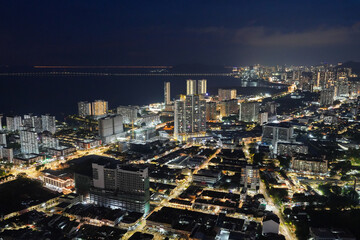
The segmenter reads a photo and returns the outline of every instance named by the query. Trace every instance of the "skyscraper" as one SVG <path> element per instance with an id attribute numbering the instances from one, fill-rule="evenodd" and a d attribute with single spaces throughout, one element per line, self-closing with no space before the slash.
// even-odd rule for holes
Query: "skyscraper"
<path id="1" fill-rule="evenodd" d="M 91 109 L 92 111 L 91 107 L 91 103 L 86 101 L 80 101 L 82 102 L 78 102 L 78 114 L 80 117 L 84 117 L 89 116 L 92 114 Z"/>
<path id="2" fill-rule="evenodd" d="M 205 79 L 201 79 L 203 80 L 198 80 L 198 94 L 201 95 L 205 95 L 207 92 L 207 80 Z"/>
<path id="3" fill-rule="evenodd" d="M 2 129 L 2 121 L 3 115 L 0 114 L 0 132 Z"/>
<path id="4" fill-rule="evenodd" d="M 56 127 L 55 116 L 51 116 L 47 114 L 48 115 L 43 115 L 41 116 L 42 124 L 42 131 L 48 131 L 53 134 L 56 132 Z"/>
<path id="5" fill-rule="evenodd" d="M 177 137 L 183 134 L 190 134 L 204 132 L 206 131 L 206 105 L 205 101 L 200 99 L 199 95 L 188 95 L 183 99 L 178 100 L 175 102 L 174 123 L 174 136 Z"/>
<path id="6" fill-rule="evenodd" d="M 165 105 L 169 105 L 170 103 L 170 82 L 164 82 L 164 103 Z"/>
<path id="7" fill-rule="evenodd" d="M 192 80 L 190 79 L 188 80 L 187 81 L 187 95 L 195 95 L 196 93 L 196 80 Z"/>
<path id="8" fill-rule="evenodd" d="M 95 116 L 105 116 L 108 112 L 108 102 L 103 100 L 94 100 L 96 101 L 92 102 L 92 115 Z"/>
<path id="9" fill-rule="evenodd" d="M 257 122 L 258 120 L 259 110 L 260 106 L 259 102 L 241 102 L 240 105 L 239 115 L 239 119 L 240 121 L 249 122 Z"/>
<path id="10" fill-rule="evenodd" d="M 21 153 L 26 154 L 30 154 L 32 153 L 39 154 L 39 149 L 37 137 L 38 137 L 37 133 L 35 131 L 25 130 L 21 130 L 20 133 L 20 139 L 21 149 Z"/>

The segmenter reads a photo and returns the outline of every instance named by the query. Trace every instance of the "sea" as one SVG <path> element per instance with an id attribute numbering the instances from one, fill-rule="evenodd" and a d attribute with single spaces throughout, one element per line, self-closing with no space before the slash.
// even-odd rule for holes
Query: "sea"
<path id="1" fill-rule="evenodd" d="M 60 120 L 69 115 L 77 114 L 77 102 L 82 101 L 92 101 L 98 99 L 103 99 L 107 101 L 110 109 L 115 108 L 120 105 L 145 105 L 164 101 L 164 82 L 171 82 L 171 99 L 175 99 L 186 92 L 186 79 L 207 79 L 208 94 L 216 94 L 219 88 L 236 88 L 241 95 L 248 95 L 260 93 L 275 93 L 281 91 L 282 86 L 277 85 L 275 86 L 263 81 L 248 81 L 226 74 L 221 73 L 217 74 L 163 74 L 159 73 L 151 74 L 133 74 L 90 72 L 55 72 L 34 72 L 0 73 L 0 113 L 4 115 L 20 115 L 31 113 L 38 115 L 47 113 L 55 116 Z"/>

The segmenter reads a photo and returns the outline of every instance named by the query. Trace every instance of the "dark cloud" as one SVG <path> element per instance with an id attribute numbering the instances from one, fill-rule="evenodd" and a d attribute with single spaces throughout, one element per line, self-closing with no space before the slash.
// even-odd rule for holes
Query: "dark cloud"
<path id="1" fill-rule="evenodd" d="M 112 0 L 106 1 L 91 0 L 63 1 L 49 1 L 35 0 L 30 2 L 25 0 L 4 0 L 0 9 L 0 64 L 62 64 L 95 64 L 99 65 L 114 64 L 173 64 L 193 62 L 216 64 L 249 64 L 255 62 L 267 64 L 297 63 L 312 64 L 321 61 L 360 60 L 360 16 L 358 12 L 360 1 L 320 0 L 315 1 L 307 0 L 298 1 L 268 0 L 249 1 L 237 0 L 218 1 L 212 0 L 184 1 L 133 1 L 125 2 Z"/>

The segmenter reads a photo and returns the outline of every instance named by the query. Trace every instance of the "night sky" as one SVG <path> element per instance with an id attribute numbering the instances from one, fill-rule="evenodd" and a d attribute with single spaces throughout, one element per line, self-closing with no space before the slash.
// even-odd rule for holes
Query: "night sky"
<path id="1" fill-rule="evenodd" d="M 0 4 L 0 65 L 172 65 L 186 63 L 195 63 L 225 65 L 265 64 L 269 65 L 284 64 L 314 64 L 324 61 L 332 63 L 349 60 L 360 61 L 360 1 L 356 0 L 277 1 L 273 0 L 257 1 L 224 0 L 190 1 L 184 0 L 178 1 L 168 0 L 164 1 L 74 0 L 55 1 L 19 0 L 2 0 Z"/>

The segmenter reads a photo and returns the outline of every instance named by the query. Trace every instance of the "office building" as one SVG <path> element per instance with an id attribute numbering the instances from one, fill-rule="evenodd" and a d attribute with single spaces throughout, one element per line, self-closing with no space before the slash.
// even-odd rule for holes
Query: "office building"
<path id="1" fill-rule="evenodd" d="M 20 139 L 21 149 L 21 153 L 26 154 L 39 154 L 38 137 L 37 133 L 35 131 L 25 130 L 21 130 L 20 133 Z"/>
<path id="2" fill-rule="evenodd" d="M 259 102 L 242 102 L 240 103 L 239 112 L 239 120 L 245 122 L 257 122 L 260 108 L 260 106 Z"/>
<path id="3" fill-rule="evenodd" d="M 260 186 L 260 175 L 258 167 L 250 165 L 246 165 L 248 166 L 242 168 L 241 171 L 241 175 L 240 186 L 246 189 L 251 190 L 258 191 Z"/>
<path id="4" fill-rule="evenodd" d="M 198 94 L 201 95 L 205 95 L 207 92 L 207 80 L 205 79 L 201 79 L 203 80 L 198 80 Z"/>
<path id="5" fill-rule="evenodd" d="M 105 118 L 99 119 L 99 134 L 102 140 L 102 142 L 107 143 L 113 142 L 123 135 L 123 127 L 122 116 L 118 115 L 113 115 L 115 116 L 110 116 Z"/>
<path id="6" fill-rule="evenodd" d="M 42 115 L 41 117 L 42 123 L 42 131 L 47 131 L 53 134 L 56 132 L 56 123 L 55 116 L 46 115 Z"/>
<path id="7" fill-rule="evenodd" d="M 103 100 L 94 100 L 96 101 L 92 102 L 92 115 L 96 117 L 103 116 L 105 116 L 108 112 L 108 102 Z"/>
<path id="8" fill-rule="evenodd" d="M 170 83 L 171 82 L 164 82 L 164 103 L 165 105 L 169 105 L 171 101 Z"/>
<path id="9" fill-rule="evenodd" d="M 176 138 L 180 135 L 185 135 L 201 133 L 206 131 L 206 105 L 204 100 L 200 100 L 199 95 L 189 95 L 175 102 L 174 123 L 174 135 Z"/>
<path id="10" fill-rule="evenodd" d="M 138 113 L 138 108 L 134 106 L 121 106 L 117 107 L 117 114 L 122 116 L 123 120 L 123 123 L 127 124 L 131 124 L 136 122 Z"/>
<path id="11" fill-rule="evenodd" d="M 7 130 L 10 131 L 17 131 L 21 129 L 22 125 L 22 120 L 21 116 L 7 116 L 6 118 Z"/>
<path id="12" fill-rule="evenodd" d="M 328 106 L 332 105 L 334 101 L 335 93 L 333 88 L 329 89 L 325 89 L 320 92 L 320 105 L 323 106 Z"/>
<path id="13" fill-rule="evenodd" d="M 90 201 L 100 206 L 124 209 L 124 210 L 145 213 L 149 211 L 150 192 L 149 191 L 149 181 L 148 168 L 144 168 L 139 166 L 123 165 L 92 163 L 93 177 L 93 186 L 90 191 Z"/>
<path id="14" fill-rule="evenodd" d="M 228 100 L 233 99 L 235 99 L 237 96 L 237 90 L 235 89 L 218 89 L 218 96 L 220 101 Z"/>
<path id="15" fill-rule="evenodd" d="M 217 119 L 217 115 L 216 102 L 206 102 L 206 121 L 212 121 Z"/>
<path id="16" fill-rule="evenodd" d="M 277 154 L 277 148 L 278 142 L 290 142 L 293 137 L 294 130 L 292 126 L 288 123 L 283 122 L 285 123 L 280 123 L 278 124 L 274 123 L 270 123 L 263 126 L 262 140 L 263 142 L 272 146 L 272 150 L 274 154 Z"/>
<path id="17" fill-rule="evenodd" d="M 80 101 L 82 102 L 78 102 L 78 114 L 80 117 L 84 117 L 91 116 L 92 114 L 92 110 L 91 103 L 86 101 Z"/>
<path id="18" fill-rule="evenodd" d="M 196 80 L 192 80 L 191 79 L 187 80 L 187 94 L 185 95 L 195 95 L 196 93 Z"/>

